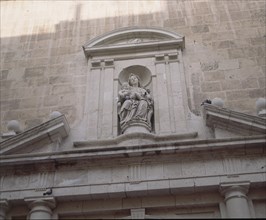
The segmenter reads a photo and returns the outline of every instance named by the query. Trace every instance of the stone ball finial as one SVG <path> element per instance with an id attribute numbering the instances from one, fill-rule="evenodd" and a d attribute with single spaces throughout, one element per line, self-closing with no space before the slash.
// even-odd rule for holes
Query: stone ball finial
<path id="1" fill-rule="evenodd" d="M 9 121 L 7 125 L 7 129 L 10 131 L 15 131 L 13 132 L 17 133 L 21 132 L 20 127 L 20 125 L 18 121 L 16 120 L 12 120 L 10 121 Z"/>
<path id="2" fill-rule="evenodd" d="M 266 99 L 264 98 L 259 98 L 258 100 L 257 98 L 256 104 L 256 108 L 258 112 L 264 109 L 266 109 Z"/>
<path id="3" fill-rule="evenodd" d="M 50 119 L 53 119 L 58 117 L 62 115 L 63 114 L 58 111 L 53 111 L 50 115 Z"/>
<path id="4" fill-rule="evenodd" d="M 220 98 L 214 98 L 212 101 L 212 105 L 219 107 L 221 107 L 221 109 L 224 105 L 224 101 Z"/>
<path id="5" fill-rule="evenodd" d="M 256 109 L 259 116 L 266 116 L 266 99 L 264 98 L 259 98 L 258 100 L 257 98 L 256 105 Z"/>

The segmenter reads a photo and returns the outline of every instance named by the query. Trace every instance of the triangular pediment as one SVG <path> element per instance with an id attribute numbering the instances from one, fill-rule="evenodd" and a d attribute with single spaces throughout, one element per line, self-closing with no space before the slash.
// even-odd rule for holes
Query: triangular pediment
<path id="1" fill-rule="evenodd" d="M 25 154 L 45 152 L 49 152 L 58 145 L 61 140 L 68 136 L 70 130 L 68 124 L 64 115 L 60 115 L 62 116 L 57 117 L 39 125 L 30 129 L 13 136 L 5 140 L 0 143 L 0 154 L 1 156 L 17 154 Z"/>
<path id="2" fill-rule="evenodd" d="M 103 54 L 103 51 L 107 52 L 116 50 L 116 49 L 121 51 L 125 50 L 129 51 L 129 50 L 134 48 L 134 52 L 139 49 L 149 49 L 168 46 L 177 47 L 183 49 L 184 47 L 184 36 L 178 34 L 164 29 L 158 28 L 129 27 L 131 28 L 124 28 L 113 31 L 100 36 L 93 39 L 83 46 L 84 52 L 87 57 L 97 54 L 96 52 Z"/>
<path id="3" fill-rule="evenodd" d="M 213 128 L 214 132 L 219 133 L 223 132 L 224 136 L 245 136 L 262 135 L 266 135 L 266 119 L 261 117 L 246 114 L 220 107 L 208 104 L 204 104 L 203 109 L 204 118 L 207 126 Z"/>

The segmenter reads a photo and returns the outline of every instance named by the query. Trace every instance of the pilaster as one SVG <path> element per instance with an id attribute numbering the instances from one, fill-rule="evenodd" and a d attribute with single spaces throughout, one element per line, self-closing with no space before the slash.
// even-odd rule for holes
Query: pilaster
<path id="1" fill-rule="evenodd" d="M 6 213 L 9 207 L 8 201 L 5 199 L 1 199 L 0 202 L 0 220 L 5 220 L 6 218 Z"/>
<path id="2" fill-rule="evenodd" d="M 250 218 L 251 216 L 249 209 L 248 201 L 247 199 L 247 195 L 249 188 L 250 183 L 248 182 L 239 182 L 237 183 L 221 183 L 220 186 L 220 190 L 221 194 L 225 197 L 226 208 L 227 212 L 227 217 L 230 218 Z"/>

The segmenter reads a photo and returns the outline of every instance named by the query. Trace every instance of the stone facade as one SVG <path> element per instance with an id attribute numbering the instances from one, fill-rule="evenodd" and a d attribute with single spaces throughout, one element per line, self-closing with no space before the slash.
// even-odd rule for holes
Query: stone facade
<path id="1" fill-rule="evenodd" d="M 1 1 L 1 75 L 0 204 L 0 219 L 78 219 L 113 218 L 117 219 L 170 218 L 266 218 L 265 173 L 266 109 L 265 88 L 265 1 L 159 1 L 46 1 Z M 132 72 L 144 87 L 131 83 L 131 89 L 138 98 L 130 98 L 129 106 L 134 105 L 146 114 L 141 123 L 137 117 L 125 126 L 121 121 L 125 117 L 120 115 L 119 93 Z M 150 100 L 152 105 L 145 107 Z M 139 108 L 141 100 L 145 103 Z M 152 113 L 149 119 L 148 110 Z"/>
<path id="2" fill-rule="evenodd" d="M 57 110 L 66 115 L 72 128 L 77 127 L 81 122 L 84 111 L 85 95 L 87 87 L 87 63 L 81 47 L 91 39 L 100 35 L 119 28 L 136 26 L 147 27 L 161 27 L 185 36 L 186 42 L 184 61 L 186 73 L 186 82 L 189 99 L 189 105 L 192 112 L 200 114 L 200 103 L 205 99 L 219 97 L 225 101 L 225 105 L 231 109 L 251 114 L 255 113 L 254 102 L 261 97 L 265 97 L 265 0 L 225 1 L 130 1 L 121 2 L 111 1 L 98 3 L 94 1 L 40 2 L 1 1 L 1 130 L 5 131 L 7 122 L 14 119 L 19 120 L 24 130 L 47 120 L 50 112 Z"/>

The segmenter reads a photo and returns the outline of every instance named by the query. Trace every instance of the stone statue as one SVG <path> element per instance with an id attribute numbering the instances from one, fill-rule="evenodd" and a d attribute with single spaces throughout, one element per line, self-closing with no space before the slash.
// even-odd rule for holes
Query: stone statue
<path id="1" fill-rule="evenodd" d="M 122 134 L 125 129 L 133 124 L 147 127 L 147 130 L 151 131 L 151 120 L 153 113 L 153 109 L 154 103 L 150 93 L 149 89 L 142 88 L 140 83 L 140 79 L 136 74 L 131 73 L 129 77 L 128 82 L 123 82 L 121 89 L 118 93 L 118 113 L 120 120 L 120 125 L 122 129 Z"/>

